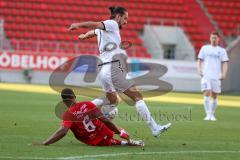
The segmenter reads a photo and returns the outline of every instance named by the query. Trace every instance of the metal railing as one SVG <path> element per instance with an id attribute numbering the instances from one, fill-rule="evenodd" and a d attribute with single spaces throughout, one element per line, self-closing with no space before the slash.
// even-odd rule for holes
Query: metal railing
<path id="1" fill-rule="evenodd" d="M 11 47 L 9 39 L 7 39 L 6 34 L 5 36 L 4 25 L 4 20 L 2 19 L 0 19 L 0 50 L 11 50 Z"/>
<path id="2" fill-rule="evenodd" d="M 4 34 L 4 20 L 2 19 L 0 19 L 0 50 L 3 50 Z"/>

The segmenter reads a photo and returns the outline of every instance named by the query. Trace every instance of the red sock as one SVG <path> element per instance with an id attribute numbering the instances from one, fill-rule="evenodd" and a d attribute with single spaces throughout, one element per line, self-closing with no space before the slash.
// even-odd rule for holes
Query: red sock
<path id="1" fill-rule="evenodd" d="M 112 145 L 121 145 L 123 143 L 121 142 L 123 141 L 119 140 L 113 138 L 110 140 Z"/>

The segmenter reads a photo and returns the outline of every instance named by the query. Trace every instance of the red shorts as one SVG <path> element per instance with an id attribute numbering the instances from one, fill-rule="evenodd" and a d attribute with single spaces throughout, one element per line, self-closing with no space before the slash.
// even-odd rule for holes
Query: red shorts
<path id="1" fill-rule="evenodd" d="M 86 144 L 96 146 L 107 146 L 114 145 L 114 143 L 118 143 L 114 140 L 116 139 L 113 139 L 114 134 L 110 129 L 106 128 L 102 129 L 101 129 L 96 136 L 96 137 L 88 141 L 85 141 Z"/>
<path id="2" fill-rule="evenodd" d="M 114 137 L 109 137 L 107 138 L 102 140 L 97 146 L 108 146 L 117 145 L 121 145 L 121 141 L 113 138 Z"/>

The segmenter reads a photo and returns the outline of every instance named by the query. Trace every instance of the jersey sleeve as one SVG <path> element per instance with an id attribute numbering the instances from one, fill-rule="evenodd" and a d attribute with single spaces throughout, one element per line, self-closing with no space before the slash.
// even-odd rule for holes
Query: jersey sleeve
<path id="1" fill-rule="evenodd" d="M 97 34 L 97 37 L 99 33 L 99 29 L 95 29 L 94 32 L 96 36 Z"/>
<path id="2" fill-rule="evenodd" d="M 198 59 L 203 60 L 205 59 L 204 48 L 205 47 L 201 47 L 200 51 L 198 55 Z"/>
<path id="3" fill-rule="evenodd" d="M 229 59 L 227 53 L 225 49 L 223 49 L 222 56 L 221 55 L 221 60 L 222 62 L 226 62 L 230 60 Z"/>
<path id="4" fill-rule="evenodd" d="M 64 121 L 63 119 L 62 123 L 62 127 L 64 127 L 71 128 L 73 123 L 72 121 Z"/>
<path id="5" fill-rule="evenodd" d="M 73 116 L 73 115 L 70 110 L 65 111 L 62 115 L 62 127 L 72 128 L 71 127 L 73 123 L 73 119 L 74 121 Z"/>
<path id="6" fill-rule="evenodd" d="M 104 28 L 105 30 L 111 32 L 120 30 L 119 29 L 119 27 L 117 22 L 113 20 L 106 20 L 102 22 L 104 26 Z"/>

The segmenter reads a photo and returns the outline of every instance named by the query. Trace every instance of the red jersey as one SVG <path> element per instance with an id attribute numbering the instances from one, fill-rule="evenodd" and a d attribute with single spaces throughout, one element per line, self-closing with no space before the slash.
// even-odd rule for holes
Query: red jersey
<path id="1" fill-rule="evenodd" d="M 81 141 L 87 144 L 92 145 L 98 145 L 102 140 L 112 138 L 114 133 L 101 121 L 97 118 L 95 118 L 94 114 L 96 113 L 97 109 L 97 108 L 92 102 L 88 101 L 84 101 L 84 102 L 77 103 L 77 104 L 68 109 L 68 111 L 63 114 L 63 117 L 62 126 L 70 128 L 76 138 Z"/>

